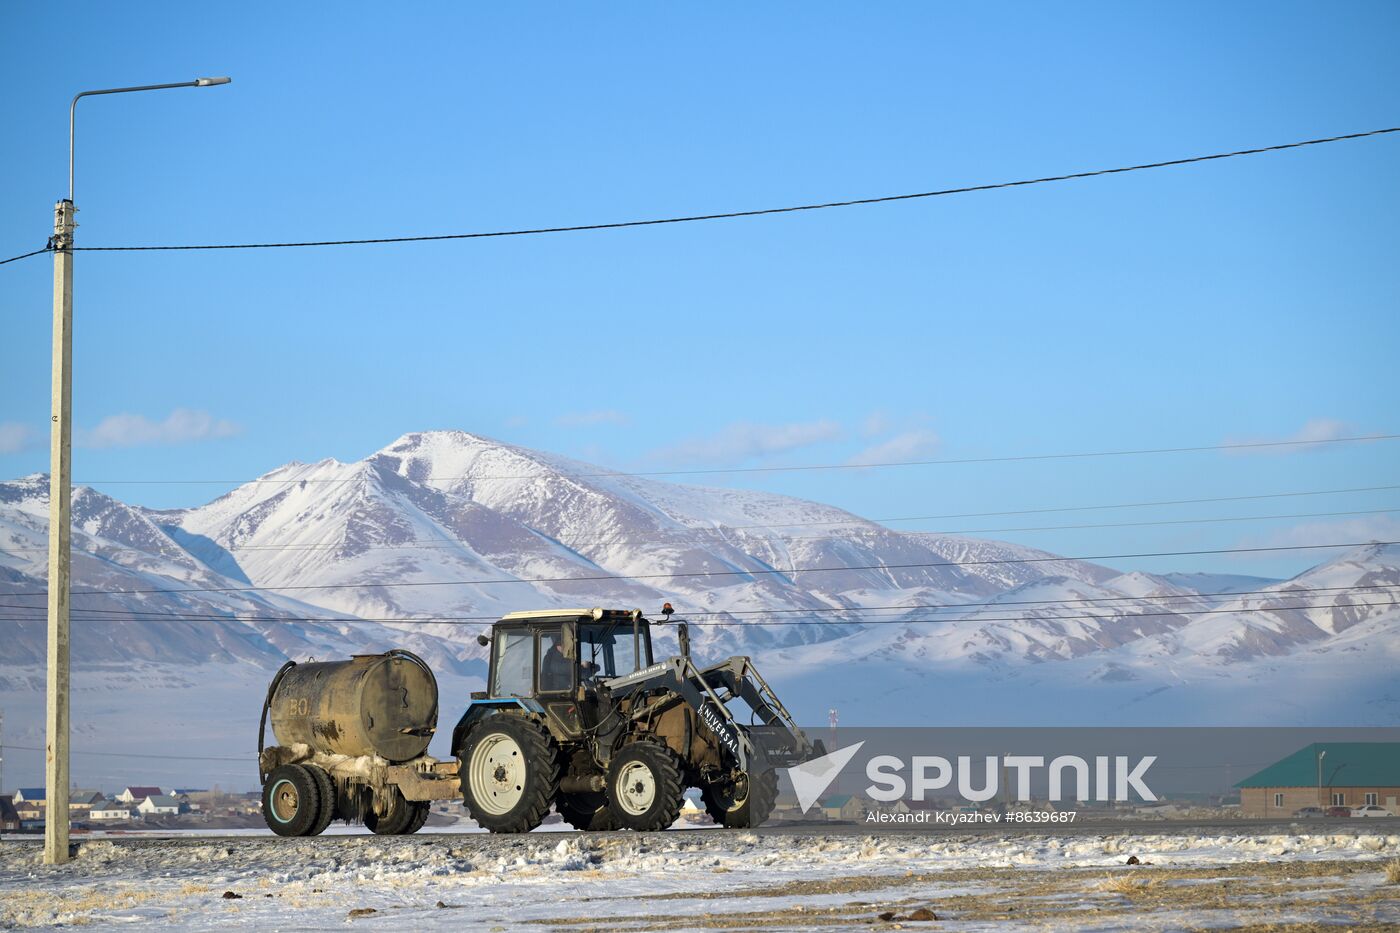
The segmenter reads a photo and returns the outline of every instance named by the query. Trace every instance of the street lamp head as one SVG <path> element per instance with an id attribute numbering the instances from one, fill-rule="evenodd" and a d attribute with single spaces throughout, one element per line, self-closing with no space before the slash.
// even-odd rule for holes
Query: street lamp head
<path id="1" fill-rule="evenodd" d="M 203 87 L 228 84 L 232 81 L 230 77 L 222 76 L 224 77 L 201 77 L 196 80 L 195 85 L 199 87 Z"/>

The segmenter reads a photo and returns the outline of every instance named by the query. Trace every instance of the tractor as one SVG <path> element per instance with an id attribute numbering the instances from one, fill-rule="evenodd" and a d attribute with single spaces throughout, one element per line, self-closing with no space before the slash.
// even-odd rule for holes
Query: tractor
<path id="1" fill-rule="evenodd" d="M 452 746 L 465 807 L 480 826 L 494 833 L 525 833 L 540 825 L 553 805 L 564 821 L 581 830 L 663 831 L 677 819 L 686 788 L 699 787 L 706 810 L 715 822 L 729 828 L 756 827 L 767 819 L 777 799 L 777 770 L 825 754 L 820 742 L 809 741 L 747 657 L 734 657 L 702 669 L 691 660 L 687 625 L 677 623 L 681 654 L 657 661 L 653 656 L 652 623 L 638 610 L 593 609 L 510 612 L 478 639 L 491 649 L 487 690 L 476 693 L 453 733 Z M 672 622 L 668 603 L 657 626 Z"/>

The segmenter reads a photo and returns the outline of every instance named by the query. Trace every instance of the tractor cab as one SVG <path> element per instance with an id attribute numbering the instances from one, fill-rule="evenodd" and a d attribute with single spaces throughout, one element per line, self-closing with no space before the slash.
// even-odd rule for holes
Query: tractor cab
<path id="1" fill-rule="evenodd" d="M 598 685 L 598 681 L 630 674 L 653 663 L 649 621 L 637 610 L 612 610 L 596 609 L 527 611 L 508 614 L 493 626 L 487 698 L 494 699 L 529 697 L 575 696 L 579 689 Z"/>
<path id="2" fill-rule="evenodd" d="M 609 679 L 630 675 L 653 664 L 650 623 L 639 610 L 591 609 L 553 609 L 510 613 L 494 624 L 490 635 L 481 635 L 480 644 L 491 646 L 487 690 L 473 695 L 473 707 L 479 714 L 494 706 L 518 706 L 544 716 L 558 737 L 575 736 L 597 724 L 601 711 L 597 701 L 600 686 Z"/>

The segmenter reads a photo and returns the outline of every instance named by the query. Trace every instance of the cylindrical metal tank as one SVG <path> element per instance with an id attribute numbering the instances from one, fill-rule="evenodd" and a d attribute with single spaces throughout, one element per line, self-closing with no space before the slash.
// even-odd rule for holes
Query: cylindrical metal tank
<path id="1" fill-rule="evenodd" d="M 305 743 L 318 752 L 354 756 L 377 755 L 391 762 L 404 762 L 422 755 L 428 748 L 437 721 L 438 695 L 436 680 L 426 663 L 408 651 L 394 650 L 378 655 L 359 655 L 347 661 L 302 663 L 288 667 L 274 687 L 269 710 L 273 730 L 279 745 Z"/>

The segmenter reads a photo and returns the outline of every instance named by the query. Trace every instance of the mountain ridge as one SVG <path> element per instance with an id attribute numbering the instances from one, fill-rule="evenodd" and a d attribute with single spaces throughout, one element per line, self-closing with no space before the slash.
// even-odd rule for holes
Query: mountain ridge
<path id="1" fill-rule="evenodd" d="M 1107 664 L 1128 665 L 1162 655 L 1209 664 L 1240 662 L 1309 649 L 1396 608 L 1390 590 L 1376 589 L 1370 607 L 1338 590 L 1300 610 L 1290 592 L 1315 579 L 1400 583 L 1396 549 L 1377 546 L 1339 556 L 1290 580 L 1254 584 L 1259 593 L 1234 593 L 1257 578 L 1127 572 L 1002 541 L 895 531 L 836 507 L 771 493 L 686 485 L 620 472 L 460 431 L 408 432 L 359 461 L 287 462 L 200 507 L 156 510 L 133 506 L 83 486 L 74 491 L 75 588 L 108 589 L 100 604 L 76 602 L 74 617 L 126 628 L 131 661 L 240 660 L 266 666 L 283 656 L 412 642 L 458 672 L 478 671 L 484 655 L 474 635 L 505 611 L 584 603 L 651 607 L 667 600 L 713 624 L 696 627 L 696 645 L 707 651 L 749 653 L 847 641 L 852 655 L 870 657 L 897 644 L 902 658 L 983 666 L 1047 663 L 1103 655 Z M 42 473 L 0 484 L 0 596 L 43 589 L 47 482 Z M 217 651 L 171 635 L 175 656 L 151 646 L 163 632 L 175 632 L 183 616 L 204 616 Z M 43 639 L 28 618 L 0 650 L 0 664 L 31 663 Z M 117 637 L 74 637 L 77 662 L 118 658 Z M 229 593 L 174 593 L 148 599 L 124 590 L 228 586 Z M 344 623 L 290 620 L 345 617 Z M 749 625 L 781 618 L 783 626 Z"/>

